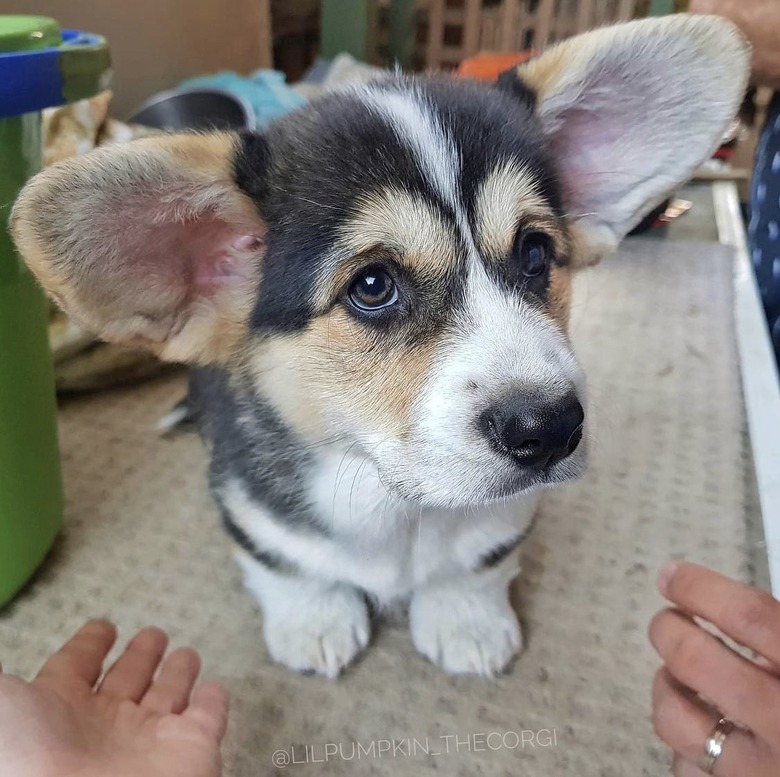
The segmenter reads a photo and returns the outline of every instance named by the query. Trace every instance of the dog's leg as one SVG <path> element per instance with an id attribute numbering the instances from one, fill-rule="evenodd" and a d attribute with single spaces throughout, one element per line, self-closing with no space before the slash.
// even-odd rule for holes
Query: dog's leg
<path id="1" fill-rule="evenodd" d="M 271 569 L 244 551 L 237 551 L 237 558 L 244 572 L 245 584 L 258 600 L 263 610 L 265 640 L 270 654 L 274 660 L 296 671 L 311 672 L 334 678 L 367 646 L 370 636 L 370 621 L 367 605 L 363 596 L 356 588 L 344 584 L 330 583 Z"/>
<path id="2" fill-rule="evenodd" d="M 431 583 L 417 590 L 412 597 L 409 615 L 412 639 L 417 650 L 441 668 L 450 673 L 471 673 L 490 677 L 504 670 L 523 645 L 518 618 L 509 601 L 509 585 L 519 570 L 513 553 L 498 565 L 476 572 L 464 572 L 462 577 L 444 582 Z"/>

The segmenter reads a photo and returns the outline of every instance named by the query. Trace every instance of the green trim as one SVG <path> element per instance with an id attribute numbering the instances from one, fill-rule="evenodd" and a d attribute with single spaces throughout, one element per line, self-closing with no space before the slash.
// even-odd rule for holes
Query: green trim
<path id="1" fill-rule="evenodd" d="M 651 0 L 649 15 L 652 16 L 657 16 L 670 14 L 674 12 L 674 0 Z"/>
<path id="2" fill-rule="evenodd" d="M 63 80 L 63 96 L 68 103 L 91 97 L 103 91 L 109 87 L 112 79 L 111 59 L 110 52 L 106 41 L 102 36 L 96 44 L 86 46 L 82 44 L 71 46 L 63 45 L 60 50 L 59 65 Z"/>
<path id="3" fill-rule="evenodd" d="M 55 20 L 48 17 L 38 16 L 10 15 L 0 15 L 0 53 L 31 51 L 58 47 L 61 42 L 61 29 Z"/>
<path id="4" fill-rule="evenodd" d="M 48 305 L 42 290 L 15 251 L 7 230 L 9 207 L 26 181 L 40 169 L 42 152 L 40 112 L 29 113 L 0 119 L 0 231 L 0 606 L 10 599 L 29 578 L 52 544 L 61 522 L 63 502 L 57 431 L 53 368 L 48 343 Z"/>
<path id="5" fill-rule="evenodd" d="M 326 58 L 332 58 L 343 52 L 348 53 L 361 61 L 373 63 L 376 55 L 376 29 L 378 0 L 322 0 L 320 44 L 321 55 Z"/>
<path id="6" fill-rule="evenodd" d="M 392 64 L 398 63 L 405 70 L 411 69 L 414 64 L 414 60 L 416 37 L 416 0 L 391 0 L 389 10 L 389 46 L 388 53 Z"/>

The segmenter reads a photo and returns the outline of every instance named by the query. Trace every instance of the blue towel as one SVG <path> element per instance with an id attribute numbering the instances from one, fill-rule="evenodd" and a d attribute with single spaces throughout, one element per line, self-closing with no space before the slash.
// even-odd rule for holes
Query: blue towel
<path id="1" fill-rule="evenodd" d="M 258 126 L 263 126 L 273 119 L 299 107 L 307 101 L 286 84 L 284 73 L 272 70 L 257 70 L 247 77 L 228 71 L 186 79 L 179 86 L 184 89 L 201 88 L 211 88 L 224 90 L 240 97 L 252 107 Z"/>

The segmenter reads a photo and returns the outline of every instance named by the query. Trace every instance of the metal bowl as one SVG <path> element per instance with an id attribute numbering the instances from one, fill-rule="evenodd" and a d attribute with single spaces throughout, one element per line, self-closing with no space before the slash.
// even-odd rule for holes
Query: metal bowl
<path id="1" fill-rule="evenodd" d="M 164 130 L 253 129 L 256 124 L 255 117 L 250 105 L 240 97 L 230 92 L 216 89 L 188 89 L 162 92 L 149 99 L 128 121 Z"/>

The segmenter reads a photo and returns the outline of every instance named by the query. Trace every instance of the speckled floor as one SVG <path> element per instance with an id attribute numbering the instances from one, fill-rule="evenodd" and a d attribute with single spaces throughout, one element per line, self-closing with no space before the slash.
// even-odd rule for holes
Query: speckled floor
<path id="1" fill-rule="evenodd" d="M 731 320 L 730 253 L 714 245 L 639 240 L 579 280 L 573 318 L 574 339 L 590 378 L 595 432 L 590 473 L 582 482 L 548 494 L 534 532 L 521 550 L 525 569 L 514 590 L 528 645 L 510 673 L 495 681 L 445 676 L 415 653 L 403 623 L 383 627 L 365 658 L 337 682 L 293 675 L 269 662 L 262 640 L 260 614 L 243 587 L 205 486 L 206 454 L 194 434 L 160 440 L 152 424 L 183 393 L 184 377 L 176 374 L 143 386 L 65 402 L 60 418 L 67 502 L 64 532 L 47 562 L 32 584 L 0 616 L 0 654 L 7 670 L 30 674 L 53 647 L 89 616 L 111 616 L 126 634 L 151 621 L 168 628 L 175 643 L 196 645 L 204 655 L 207 673 L 225 682 L 235 698 L 227 749 L 228 775 L 446 775 L 619 777 L 666 774 L 666 753 L 654 739 L 649 721 L 649 687 L 656 662 L 645 641 L 646 622 L 661 603 L 652 586 L 656 568 L 670 556 L 691 558 L 744 578 L 751 578 L 751 475 Z"/>

